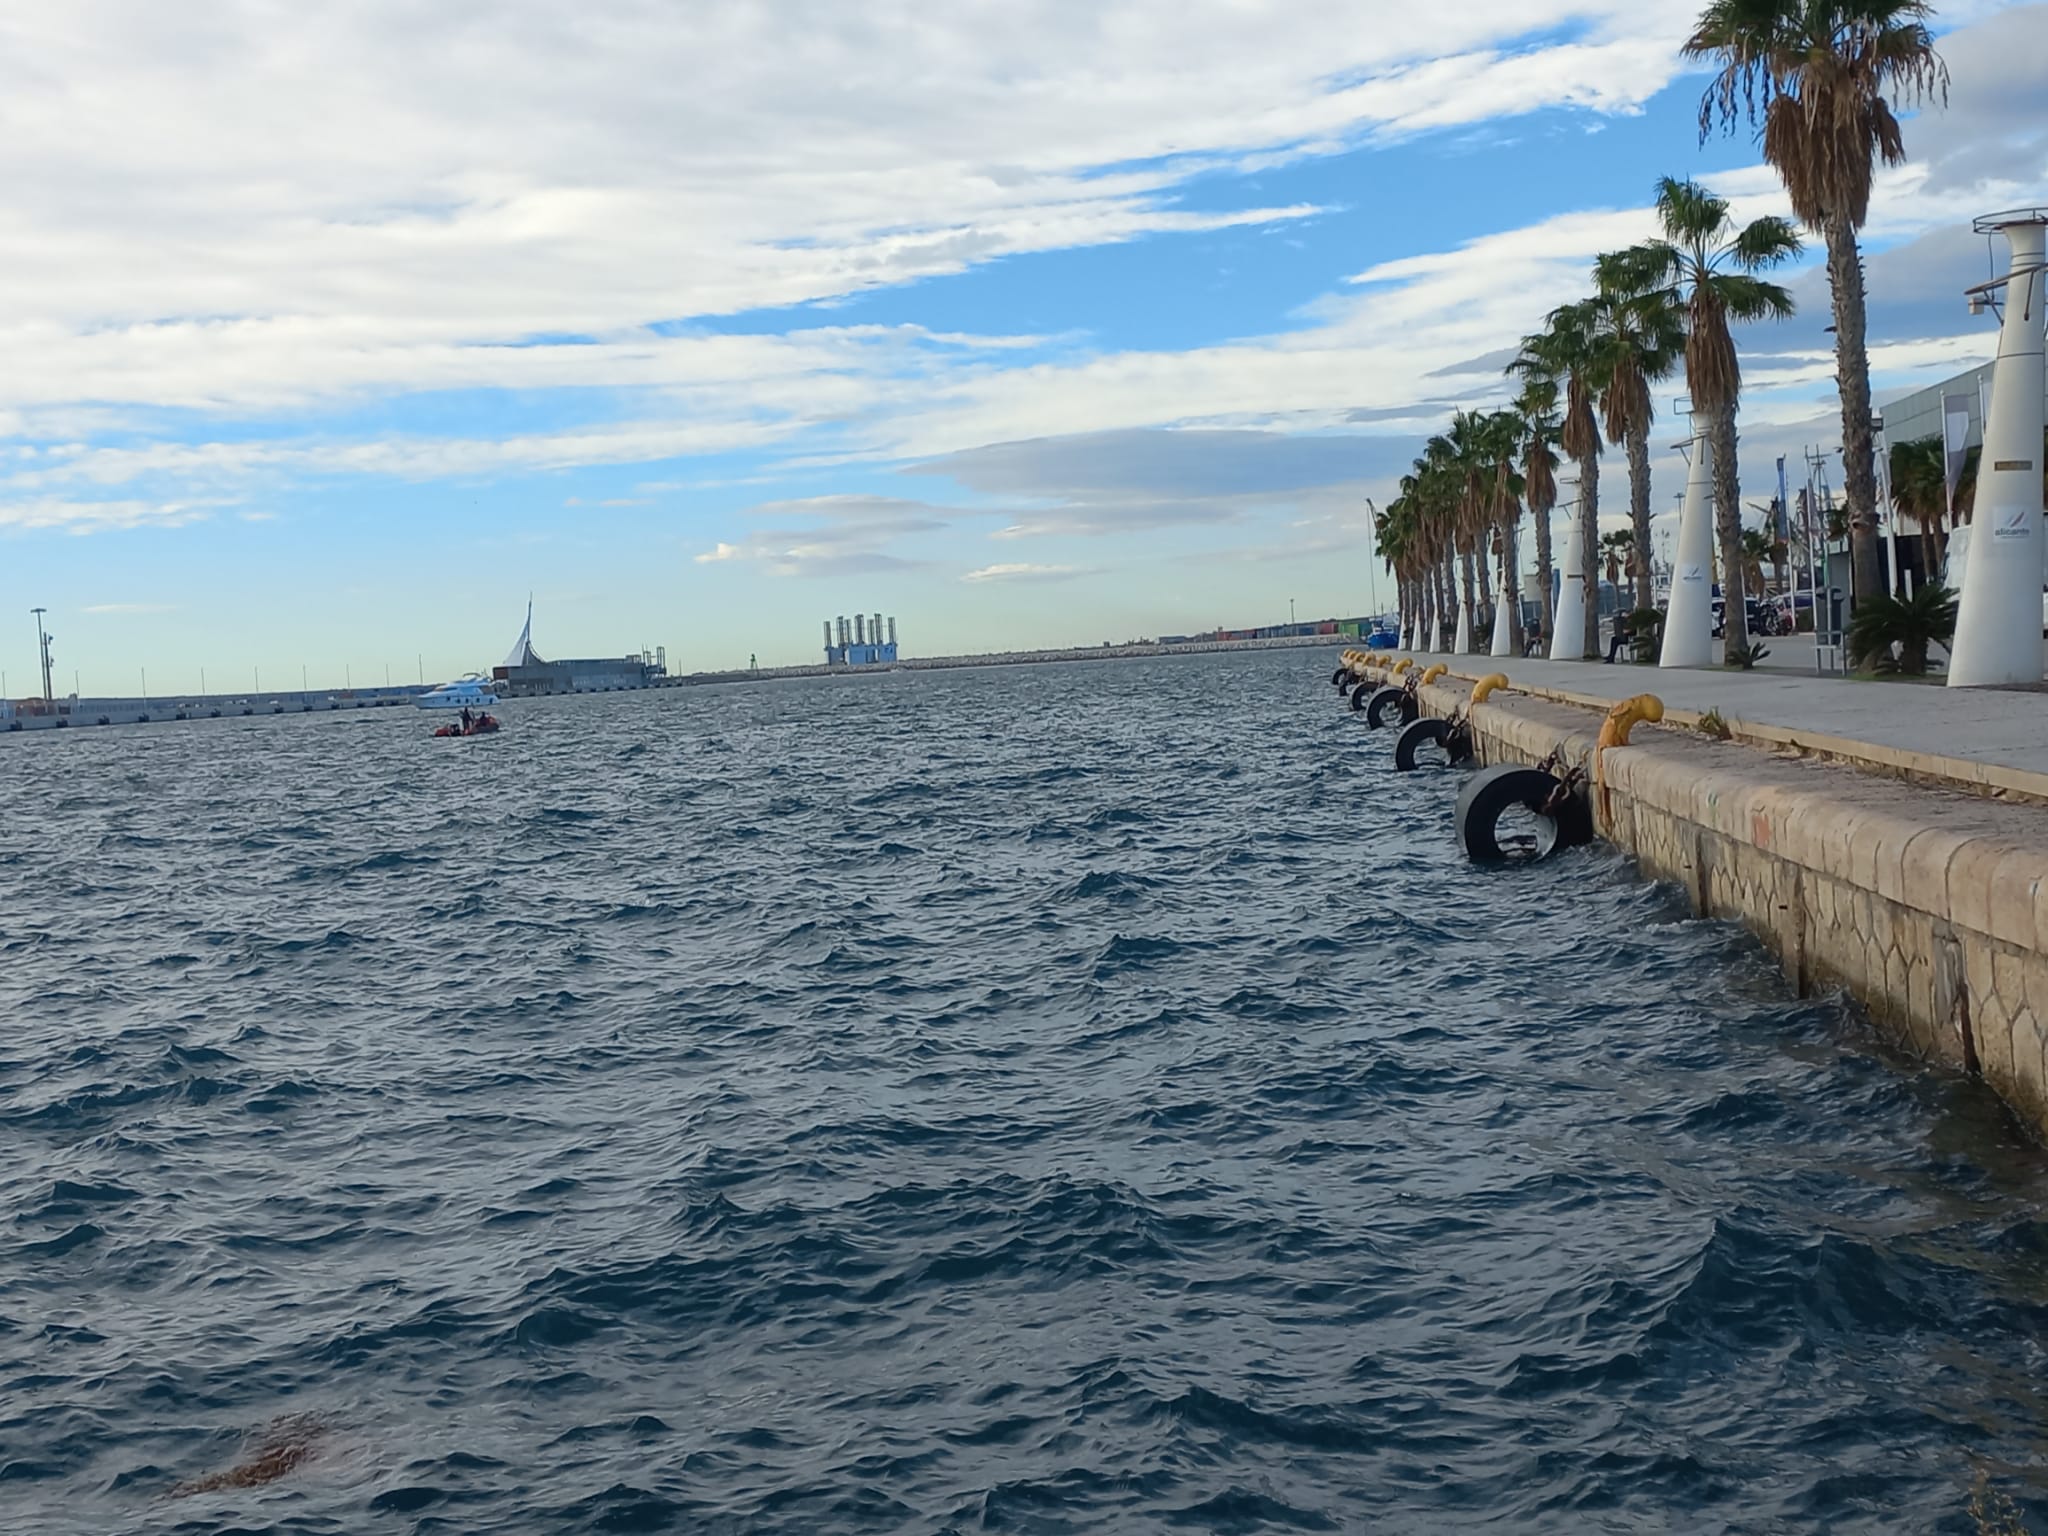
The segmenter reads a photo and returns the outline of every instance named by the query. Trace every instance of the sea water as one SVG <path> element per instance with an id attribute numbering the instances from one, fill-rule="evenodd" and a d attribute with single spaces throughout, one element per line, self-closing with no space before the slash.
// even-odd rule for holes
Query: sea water
<path id="1" fill-rule="evenodd" d="M 1511 872 L 1473 870 L 1454 851 L 1451 775 L 1391 773 L 1389 740 L 1340 705 L 1318 651 L 828 679 L 511 704 L 501 737 L 444 742 L 413 713 L 243 719 L 0 739 L 0 1526 L 10 1532 L 608 1532 L 1961 1531 L 1978 1471 L 2022 1497 L 2040 1449 L 2048 1268 L 2042 1159 L 1979 1086 L 1884 1055 L 1847 1005 L 1794 998 L 1757 946 L 1595 848 Z M 245 1479 L 225 1477 L 284 1434 L 297 1449 Z"/>

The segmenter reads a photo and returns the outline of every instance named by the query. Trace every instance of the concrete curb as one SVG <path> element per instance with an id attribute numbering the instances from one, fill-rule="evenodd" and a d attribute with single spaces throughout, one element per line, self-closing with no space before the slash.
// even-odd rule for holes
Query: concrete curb
<path id="1" fill-rule="evenodd" d="M 1913 752 L 1821 733 L 1722 716 L 1731 741 L 1798 754 L 1999 799 L 2016 799 L 2048 804 L 2048 774 L 1941 755 Z M 1508 691 L 1605 713 L 1619 700 L 1513 681 L 1511 671 Z M 1699 712 L 1673 707 L 1665 711 L 1664 727 L 1692 730 L 1703 717 Z M 1467 672 L 1451 667 L 1445 675 L 1470 683 L 1501 667 L 1489 665 L 1486 672 Z M 1648 682 L 1641 692 L 1656 693 L 1655 685 Z"/>

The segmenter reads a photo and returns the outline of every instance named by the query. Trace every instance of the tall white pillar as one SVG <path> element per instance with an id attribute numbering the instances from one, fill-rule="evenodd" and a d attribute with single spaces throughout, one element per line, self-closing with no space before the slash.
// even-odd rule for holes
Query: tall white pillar
<path id="1" fill-rule="evenodd" d="M 1551 638 L 1550 660 L 1580 659 L 1583 652 L 1583 631 L 1586 600 L 1582 540 L 1578 522 L 1585 509 L 1575 507 L 1564 541 L 1559 569 L 1561 578 Z"/>
<path id="2" fill-rule="evenodd" d="M 1712 463 L 1710 440 L 1703 426 L 1692 441 L 1689 470 L 1677 541 L 1675 571 L 1663 632 L 1660 660 L 1661 667 L 1705 667 L 1712 663 L 1712 560 L 1713 538 L 1711 498 Z"/>
<path id="3" fill-rule="evenodd" d="M 1490 654 L 1495 657 L 1508 657 L 1513 654 L 1512 635 L 1512 622 L 1513 606 L 1519 601 L 1514 572 L 1508 550 L 1504 549 L 1498 563 L 1499 587 L 1496 599 Z"/>
<path id="4" fill-rule="evenodd" d="M 2001 230 L 2007 237 L 2011 258 L 1972 519 L 1970 544 L 1947 680 L 1949 686 L 2040 684 L 2042 675 L 2044 349 L 2044 307 L 2048 307 L 2048 272 L 2044 272 L 2044 245 L 2048 245 L 2048 208 L 2032 208 L 1978 219 L 1977 231 Z"/>
<path id="5" fill-rule="evenodd" d="M 1468 655 L 1472 653 L 1472 617 L 1469 596 L 1461 584 L 1458 597 L 1458 618 L 1452 655 Z"/>

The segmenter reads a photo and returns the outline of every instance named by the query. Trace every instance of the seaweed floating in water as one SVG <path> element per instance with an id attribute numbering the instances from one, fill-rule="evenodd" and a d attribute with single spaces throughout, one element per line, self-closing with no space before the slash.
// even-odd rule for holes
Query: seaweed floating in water
<path id="1" fill-rule="evenodd" d="M 318 1455 L 327 1428 L 315 1415 L 299 1414 L 277 1418 L 267 1425 L 241 1461 L 226 1470 L 176 1484 L 171 1491 L 172 1498 L 225 1489 L 260 1486 L 277 1480 Z"/>

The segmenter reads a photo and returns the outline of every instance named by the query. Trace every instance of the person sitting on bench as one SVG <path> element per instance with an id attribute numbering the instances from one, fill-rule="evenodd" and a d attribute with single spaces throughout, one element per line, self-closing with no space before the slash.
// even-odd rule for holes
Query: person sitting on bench
<path id="1" fill-rule="evenodd" d="M 1606 663 L 1611 664 L 1615 661 L 1617 652 L 1630 642 L 1631 630 L 1627 615 L 1617 614 L 1614 620 L 1608 652 L 1605 658 Z"/>

